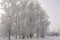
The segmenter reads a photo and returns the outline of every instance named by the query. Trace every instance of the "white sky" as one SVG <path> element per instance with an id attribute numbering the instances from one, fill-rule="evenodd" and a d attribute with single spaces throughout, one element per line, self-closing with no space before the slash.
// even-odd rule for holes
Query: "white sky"
<path id="1" fill-rule="evenodd" d="M 48 19 L 51 21 L 50 30 L 57 31 L 60 29 L 60 0 L 39 0 L 41 4 L 42 7 L 44 7 L 42 8 L 46 10 L 50 18 Z"/>
<path id="2" fill-rule="evenodd" d="M 51 22 L 50 27 L 49 25 L 50 29 L 50 30 L 57 31 L 59 28 L 60 30 L 60 17 L 59 19 L 60 15 L 59 12 L 60 14 L 60 0 L 39 0 L 39 2 L 40 2 L 43 9 L 45 9 L 50 18 L 49 19 Z M 3 10 L 2 12 L 0 8 L 0 14 L 3 13 Z M 0 0 L 1 3 L 2 0 Z M 1 4 L 0 7 L 1 9 Z M 2 15 L 0 15 L 0 16 L 1 16 Z"/>

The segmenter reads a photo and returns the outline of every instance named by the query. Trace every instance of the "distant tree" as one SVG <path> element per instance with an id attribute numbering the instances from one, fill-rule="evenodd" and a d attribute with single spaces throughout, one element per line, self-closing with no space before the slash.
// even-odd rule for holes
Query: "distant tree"
<path id="1" fill-rule="evenodd" d="M 52 31 L 50 35 L 48 36 L 59 36 L 59 32 Z"/>

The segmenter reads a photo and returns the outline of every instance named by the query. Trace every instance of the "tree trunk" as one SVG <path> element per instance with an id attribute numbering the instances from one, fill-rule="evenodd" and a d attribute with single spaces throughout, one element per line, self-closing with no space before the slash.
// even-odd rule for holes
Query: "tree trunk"
<path id="1" fill-rule="evenodd" d="M 11 35 L 11 31 L 9 29 L 9 35 L 8 39 L 10 40 L 11 38 L 10 39 Z"/>
<path id="2" fill-rule="evenodd" d="M 25 36 L 25 35 L 26 34 L 22 33 L 22 37 L 24 40 Z"/>
<path id="3" fill-rule="evenodd" d="M 26 36 L 23 36 L 23 40 L 25 37 Z"/>
<path id="4" fill-rule="evenodd" d="M 30 40 L 33 36 L 32 33 L 31 35 L 30 33 Z"/>
<path id="5" fill-rule="evenodd" d="M 16 33 L 16 40 L 17 38 L 17 31 Z"/>
<path id="6" fill-rule="evenodd" d="M 39 37 L 38 32 L 38 27 L 37 30 L 37 39 Z"/>
<path id="7" fill-rule="evenodd" d="M 42 27 L 42 30 L 41 37 L 45 38 L 44 37 L 44 27 Z"/>

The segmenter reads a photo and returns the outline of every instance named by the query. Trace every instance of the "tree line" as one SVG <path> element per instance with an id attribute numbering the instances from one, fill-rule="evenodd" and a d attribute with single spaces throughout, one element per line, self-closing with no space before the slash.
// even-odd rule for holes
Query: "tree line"
<path id="1" fill-rule="evenodd" d="M 47 14 L 45 10 L 44 11 L 42 7 L 41 7 L 39 2 L 38 1 L 30 0 L 3 0 L 1 4 L 2 8 L 0 9 L 3 9 L 5 13 L 4 15 L 2 12 L 1 20 L 2 20 L 1 24 L 3 25 L 4 31 L 4 36 L 8 36 L 9 40 L 10 40 L 11 36 L 16 36 L 16 39 L 18 35 L 20 39 L 21 35 L 23 39 L 27 36 L 28 39 L 28 37 L 32 38 L 34 34 L 37 34 L 37 38 L 40 37 L 44 37 L 46 35 L 47 29 L 50 23 L 50 21 L 48 21 L 49 16 Z"/>

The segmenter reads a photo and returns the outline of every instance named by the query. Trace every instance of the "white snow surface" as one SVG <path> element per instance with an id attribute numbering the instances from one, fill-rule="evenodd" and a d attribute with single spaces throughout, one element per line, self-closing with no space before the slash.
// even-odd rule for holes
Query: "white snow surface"
<path id="1" fill-rule="evenodd" d="M 40 38 L 36 39 L 38 38 L 26 39 L 16 39 L 12 38 L 11 40 L 60 40 L 60 37 L 47 37 L 43 38 Z M 0 37 L 0 40 L 9 40 L 6 38 Z"/>

